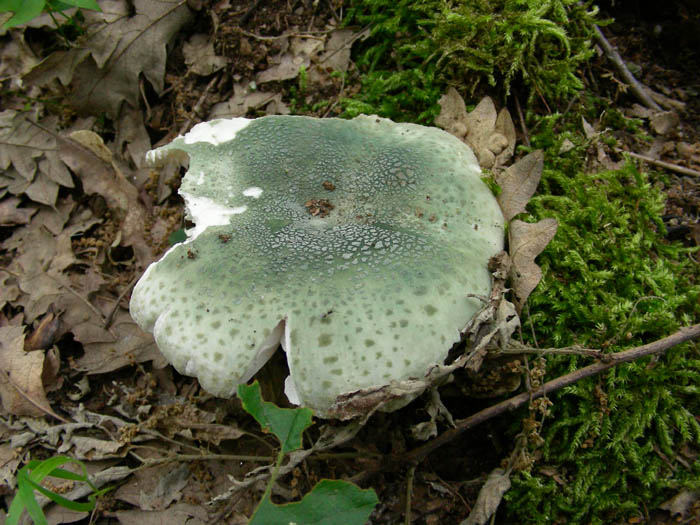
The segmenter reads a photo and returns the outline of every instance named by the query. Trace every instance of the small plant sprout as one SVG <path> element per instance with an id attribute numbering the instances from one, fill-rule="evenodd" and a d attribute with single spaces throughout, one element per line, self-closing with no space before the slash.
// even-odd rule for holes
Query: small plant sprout
<path id="1" fill-rule="evenodd" d="M 150 162 L 189 155 L 189 169 L 181 185 L 187 216 L 194 224 L 183 243 L 176 245 L 147 269 L 133 291 L 130 308 L 133 317 L 142 328 L 152 331 L 160 349 L 180 373 L 198 377 L 202 388 L 217 396 L 230 397 L 260 369 L 281 344 L 290 367 L 284 390 L 292 402 L 312 408 L 320 417 L 351 417 L 338 402 L 343 394 L 425 376 L 432 366 L 442 363 L 464 327 L 482 305 L 473 295 L 488 296 L 492 284 L 487 261 L 503 248 L 503 215 L 494 197 L 481 179 L 474 153 L 458 139 L 438 129 L 365 116 L 349 120 L 285 116 L 272 116 L 255 119 L 217 120 L 195 126 L 187 135 L 149 153 Z"/>

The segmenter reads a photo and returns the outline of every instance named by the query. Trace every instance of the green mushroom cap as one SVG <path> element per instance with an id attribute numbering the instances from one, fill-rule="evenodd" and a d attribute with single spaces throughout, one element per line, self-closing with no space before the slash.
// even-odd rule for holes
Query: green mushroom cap
<path id="1" fill-rule="evenodd" d="M 133 291 L 129 311 L 142 328 L 153 332 L 158 347 L 179 372 L 197 377 L 205 390 L 222 398 L 234 395 L 238 384 L 250 380 L 282 342 L 290 372 L 285 391 L 292 401 L 315 409 L 318 416 L 333 416 L 332 408 L 339 395 L 413 378 L 423 378 L 433 364 L 442 364 L 451 346 L 460 339 L 460 331 L 482 305 L 470 295 L 489 295 L 492 280 L 486 264 L 503 246 L 503 216 L 493 195 L 481 179 L 479 166 L 471 149 L 450 134 L 434 128 L 364 116 L 350 120 L 284 116 L 272 116 L 255 119 L 217 120 L 197 125 L 186 135 L 148 154 L 152 163 L 185 151 L 191 162 L 180 189 L 189 219 L 195 224 L 186 241 L 171 248 L 160 260 L 149 267 Z"/>

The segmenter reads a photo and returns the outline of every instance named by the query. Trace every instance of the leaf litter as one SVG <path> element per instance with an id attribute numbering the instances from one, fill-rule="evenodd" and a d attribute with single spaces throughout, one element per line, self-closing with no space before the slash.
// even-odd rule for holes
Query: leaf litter
<path id="1" fill-rule="evenodd" d="M 167 246 L 166 239 L 183 221 L 173 194 L 180 176 L 174 169 L 158 178 L 144 163 L 144 153 L 154 146 L 152 136 L 203 120 L 220 117 L 290 113 L 283 84 L 306 76 L 310 98 L 314 93 L 343 93 L 344 79 L 333 72 L 351 72 L 350 48 L 368 35 L 368 30 L 340 29 L 329 21 L 314 32 L 292 22 L 283 30 L 271 22 L 257 21 L 261 34 L 238 30 L 228 36 L 239 52 L 231 59 L 220 39 L 198 32 L 178 41 L 188 74 L 183 81 L 166 75 L 167 43 L 176 41 L 193 14 L 184 1 L 135 2 L 132 12 L 124 0 L 105 1 L 102 13 L 86 12 L 86 33 L 75 48 L 51 52 L 39 62 L 23 41 L 21 29 L 12 32 L 12 41 L 0 54 L 0 71 L 34 92 L 64 96 L 81 115 L 104 113 L 114 121 L 114 133 L 108 141 L 94 118 L 62 121 L 39 102 L 30 113 L 16 103 L 0 115 L 0 225 L 13 228 L 1 241 L 0 303 L 17 313 L 11 320 L 0 315 L 0 340 L 5 377 L 0 377 L 3 411 L 0 436 L 11 449 L 66 453 L 89 462 L 100 485 L 126 479 L 112 499 L 132 506 L 104 510 L 124 524 L 167 520 L 205 522 L 211 514 L 201 504 L 227 504 L 232 494 L 260 483 L 270 474 L 267 466 L 255 469 L 228 461 L 158 466 L 165 457 L 209 449 L 228 451 L 234 443 L 245 442 L 248 452 L 261 445 L 231 419 L 231 410 L 200 393 L 192 380 L 174 379 L 149 334 L 139 331 L 126 310 L 130 282 Z M 425 410 L 430 420 L 415 423 L 415 437 L 425 440 L 437 433 L 438 423 L 449 425 L 453 418 L 441 400 L 437 386 L 452 382 L 459 369 L 477 374 L 490 350 L 504 345 L 520 325 L 517 312 L 540 277 L 534 259 L 551 231 L 527 230 L 511 221 L 510 252 L 493 262 L 494 288 L 481 311 L 463 332 L 472 349 L 420 379 L 379 391 L 351 393 L 346 408 L 367 417 L 344 425 L 320 428 L 311 447 L 292 453 L 282 472 L 297 478 L 308 457 L 351 443 L 376 408 L 395 399 L 431 391 Z M 443 111 L 435 122 L 471 145 L 484 168 L 491 169 L 502 191 L 499 201 L 509 221 L 522 212 L 538 181 L 542 158 L 536 152 L 507 168 L 515 151 L 515 129 L 507 109 L 497 111 L 492 100 L 484 98 L 471 113 L 453 88 L 441 100 Z M 166 95 L 168 81 L 187 107 L 169 118 L 166 104 L 148 105 L 143 88 Z M 190 91 L 194 77 L 218 85 L 229 68 L 236 70 L 227 93 Z M 21 456 L 10 458 L 3 473 L 2 489 L 11 492 Z M 248 516 L 257 497 L 245 497 L 232 515 Z M 140 458 L 142 470 L 118 465 L 127 455 Z M 515 305 L 505 298 L 507 277 L 513 278 Z M 54 413 L 63 420 L 57 425 L 45 416 Z M 70 498 L 85 496 L 78 490 L 68 492 Z M 211 16 L 229 16 L 215 7 Z M 14 62 L 8 49 L 21 51 Z M 214 486 L 200 481 L 214 475 Z M 139 371 L 123 375 L 124 368 Z"/>

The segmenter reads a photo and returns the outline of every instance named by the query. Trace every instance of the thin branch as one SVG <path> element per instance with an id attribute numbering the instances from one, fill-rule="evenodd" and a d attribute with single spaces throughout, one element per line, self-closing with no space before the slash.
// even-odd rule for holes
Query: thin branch
<path id="1" fill-rule="evenodd" d="M 654 159 L 643 155 L 617 148 L 614 150 L 623 154 L 627 154 L 633 157 L 655 166 L 686 175 L 700 177 L 700 171 L 659 160 Z"/>
<path id="2" fill-rule="evenodd" d="M 593 36 L 596 42 L 601 48 L 607 57 L 613 64 L 624 81 L 629 87 L 631 91 L 639 101 L 647 107 L 661 112 L 662 108 L 647 94 L 642 85 L 634 76 L 627 67 L 619 53 L 609 42 L 604 35 L 599 27 L 595 24 Z"/>
<path id="3" fill-rule="evenodd" d="M 558 355 L 580 355 L 602 360 L 606 360 L 612 354 L 605 354 L 597 349 L 591 349 L 578 346 L 574 346 L 559 348 L 534 348 L 515 341 L 510 341 L 507 347 L 500 349 L 494 351 L 491 355 L 497 356 L 502 354 L 507 355 L 532 354 L 539 355 L 557 354 Z"/>
<path id="4" fill-rule="evenodd" d="M 412 464 L 409 468 L 407 475 L 406 488 L 405 522 L 404 520 L 404 525 L 411 525 L 411 511 L 412 501 L 413 485 L 415 476 L 416 464 Z"/>
<path id="5" fill-rule="evenodd" d="M 531 397 L 535 399 L 563 388 L 583 379 L 600 373 L 614 366 L 654 354 L 660 353 L 670 348 L 680 344 L 700 337 L 700 323 L 681 329 L 677 332 L 667 337 L 651 343 L 616 353 L 608 354 L 609 359 L 595 363 L 547 382 L 531 393 L 525 392 L 478 412 L 467 418 L 455 421 L 455 426 L 429 442 L 398 457 L 394 461 L 403 462 L 413 462 L 420 461 L 436 449 L 456 438 L 465 431 L 490 419 L 504 413 L 512 411 L 527 403 Z"/>

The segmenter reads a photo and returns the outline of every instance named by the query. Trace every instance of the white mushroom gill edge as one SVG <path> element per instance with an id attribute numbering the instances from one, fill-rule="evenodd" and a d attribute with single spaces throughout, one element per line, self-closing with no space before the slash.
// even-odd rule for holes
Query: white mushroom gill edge
<path id="1" fill-rule="evenodd" d="M 184 192 L 180 192 L 185 202 L 187 216 L 196 226 L 186 231 L 188 237 L 185 243 L 191 242 L 200 234 L 211 226 L 220 226 L 229 224 L 230 218 L 233 215 L 240 214 L 246 211 L 248 207 L 244 206 L 231 208 L 218 203 L 207 197 L 195 196 Z"/>

